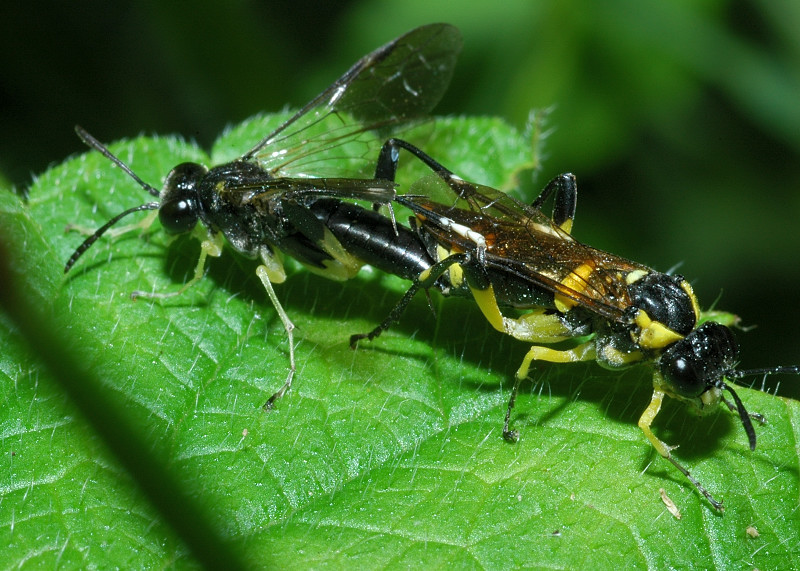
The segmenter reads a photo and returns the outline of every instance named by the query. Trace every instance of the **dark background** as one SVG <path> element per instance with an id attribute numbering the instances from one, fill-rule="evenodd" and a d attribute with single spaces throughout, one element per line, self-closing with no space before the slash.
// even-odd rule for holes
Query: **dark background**
<path id="1" fill-rule="evenodd" d="M 552 106 L 546 161 L 537 185 L 560 171 L 576 172 L 582 192 L 574 232 L 583 241 L 667 271 L 678 263 L 707 307 L 719 296 L 718 307 L 738 313 L 754 330 L 740 335 L 743 367 L 800 363 L 800 348 L 793 337 L 800 325 L 798 220 L 800 196 L 800 5 L 756 0 L 673 2 L 617 0 L 601 3 L 562 0 L 485 2 L 379 1 L 263 3 L 243 0 L 223 3 L 114 2 L 30 3 L 13 14 L 6 5 L 0 12 L 0 178 L 22 191 L 35 174 L 84 149 L 71 129 L 78 122 L 104 142 L 146 134 L 180 134 L 208 147 L 224 127 L 256 113 L 304 103 L 368 51 L 417 25 L 447 20 L 462 29 L 465 45 L 453 85 L 437 113 L 499 115 L 522 128 L 531 109 Z M 800 396 L 799 379 L 782 377 L 780 393 Z"/>

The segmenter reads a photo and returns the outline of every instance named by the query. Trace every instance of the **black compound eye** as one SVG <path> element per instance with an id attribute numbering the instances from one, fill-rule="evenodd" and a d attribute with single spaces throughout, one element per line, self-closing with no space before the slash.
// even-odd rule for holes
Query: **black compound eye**
<path id="1" fill-rule="evenodd" d="M 160 197 L 159 218 L 166 232 L 170 234 L 182 234 L 192 230 L 198 222 L 199 210 L 197 199 L 197 188 L 208 171 L 204 166 L 196 163 L 181 163 L 172 169 L 167 178 Z"/>
<path id="2" fill-rule="evenodd" d="M 159 219 L 166 232 L 170 234 L 180 234 L 188 232 L 194 228 L 198 221 L 197 209 L 193 200 L 186 198 L 164 202 L 160 205 L 159 212 Z"/>
<path id="3" fill-rule="evenodd" d="M 678 395 L 690 398 L 696 397 L 703 393 L 707 388 L 707 383 L 704 377 L 704 370 L 697 368 L 692 355 L 682 355 L 672 352 L 663 355 L 660 361 L 660 370 L 663 377 L 671 384 L 672 388 Z"/>
<path id="4" fill-rule="evenodd" d="M 683 397 L 692 398 L 700 395 L 711 386 L 717 386 L 726 373 L 734 367 L 738 354 L 738 348 L 730 328 L 717 323 L 707 322 L 683 339 L 672 344 L 662 355 L 659 361 L 659 370 L 666 381 L 671 384 L 674 392 Z"/>

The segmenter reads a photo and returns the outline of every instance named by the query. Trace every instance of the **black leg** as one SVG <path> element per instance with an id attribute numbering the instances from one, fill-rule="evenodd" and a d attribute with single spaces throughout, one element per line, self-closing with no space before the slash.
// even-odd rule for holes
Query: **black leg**
<path id="1" fill-rule="evenodd" d="M 350 342 L 351 348 L 355 348 L 359 340 L 364 339 L 372 340 L 388 329 L 399 320 L 413 297 L 421 289 L 427 289 L 433 286 L 438 278 L 454 264 L 465 264 L 469 262 L 470 258 L 469 254 L 454 254 L 438 262 L 432 266 L 417 278 L 409 289 L 391 311 L 385 320 L 377 327 L 368 333 L 364 334 L 355 334 L 350 337 Z"/>
<path id="2" fill-rule="evenodd" d="M 545 187 L 540 195 L 536 198 L 532 204 L 533 208 L 540 210 L 544 202 L 555 192 L 555 195 L 552 218 L 556 225 L 569 233 L 574 219 L 576 209 L 577 197 L 577 186 L 575 176 L 569 173 L 556 176 Z"/>
<path id="3" fill-rule="evenodd" d="M 394 181 L 395 179 L 399 161 L 399 150 L 404 149 L 409 152 L 420 160 L 435 172 L 445 177 L 453 176 L 453 173 L 417 147 L 403 140 L 394 138 L 390 138 L 383 145 L 380 150 L 375 173 L 375 178 L 378 179 Z"/>
<path id="4" fill-rule="evenodd" d="M 514 407 L 519 387 L 522 379 L 515 377 L 514 384 L 512 390 L 511 396 L 509 400 L 505 417 L 503 429 L 503 436 L 505 440 L 511 443 L 517 442 L 519 438 L 519 431 L 509 429 L 510 419 L 512 411 Z"/>

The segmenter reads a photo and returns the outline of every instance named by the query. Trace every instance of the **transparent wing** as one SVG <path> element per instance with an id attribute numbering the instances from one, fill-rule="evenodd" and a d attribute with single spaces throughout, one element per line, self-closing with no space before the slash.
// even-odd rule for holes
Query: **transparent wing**
<path id="1" fill-rule="evenodd" d="M 468 211 L 476 215 L 484 216 L 499 222 L 503 221 L 507 224 L 522 226 L 534 224 L 541 226 L 540 230 L 558 234 L 571 241 L 569 234 L 557 228 L 553 221 L 539 209 L 521 202 L 504 192 L 481 184 L 471 182 L 455 177 L 449 178 L 437 173 L 432 173 L 414 182 L 405 198 L 409 201 L 426 200 L 437 203 L 450 209 Z"/>
<path id="2" fill-rule="evenodd" d="M 343 75 L 245 154 L 242 160 L 255 160 L 275 177 L 349 177 L 372 176 L 379 149 L 384 137 L 400 124 L 425 117 L 440 100 L 449 84 L 462 42 L 458 29 L 448 24 L 429 24 L 415 29 L 363 57 Z"/>
<path id="3" fill-rule="evenodd" d="M 302 203 L 324 197 L 361 200 L 376 204 L 389 204 L 396 196 L 395 189 L 396 185 L 392 181 L 367 178 L 356 179 L 344 178 L 326 178 L 278 178 L 251 183 L 243 183 L 236 181 L 224 184 L 224 190 L 230 201 L 238 206 L 250 205 L 267 210 L 274 208 L 273 201 L 277 200 L 286 201 L 291 200 Z"/>
<path id="4" fill-rule="evenodd" d="M 486 243 L 485 258 L 487 266 L 495 271 L 511 273 L 540 287 L 566 297 L 609 319 L 619 320 L 630 303 L 625 278 L 633 270 L 650 270 L 645 266 L 583 244 L 561 229 L 539 209 L 525 204 L 498 190 L 458 179 L 448 181 L 435 174 L 420 179 L 413 184 L 408 195 L 398 196 L 397 201 L 408 207 L 416 214 L 421 226 L 450 251 L 475 251 L 478 247 L 475 239 L 461 230 L 454 232 L 452 222 L 479 235 Z"/>

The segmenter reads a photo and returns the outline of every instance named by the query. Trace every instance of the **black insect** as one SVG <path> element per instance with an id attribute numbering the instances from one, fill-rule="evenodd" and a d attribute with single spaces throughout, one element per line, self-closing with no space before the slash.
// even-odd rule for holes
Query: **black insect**
<path id="1" fill-rule="evenodd" d="M 462 41 L 457 28 L 443 23 L 419 27 L 363 57 L 336 81 L 238 159 L 210 169 L 197 163 L 182 163 L 171 170 L 161 191 L 146 183 L 86 131 L 77 126 L 77 135 L 89 146 L 103 154 L 158 200 L 124 211 L 99 228 L 78 247 L 66 263 L 65 272 L 110 228 L 128 215 L 145 210 L 156 210 L 166 233 L 181 234 L 200 229 L 201 251 L 193 278 L 173 293 L 133 292 L 133 297 L 163 298 L 182 293 L 202 278 L 207 256 L 221 256 L 224 238 L 237 253 L 260 261 L 256 271 L 285 328 L 289 342 L 290 369 L 284 385 L 266 404 L 270 405 L 290 388 L 295 370 L 293 324 L 276 297 L 272 284 L 286 280 L 278 250 L 295 258 L 311 269 L 333 279 L 346 279 L 354 275 L 361 265 L 308 210 L 308 205 L 325 196 L 388 204 L 395 197 L 395 184 L 388 176 L 389 168 L 378 165 L 379 178 L 373 176 L 380 137 L 406 123 L 424 117 L 437 104 L 449 84 Z M 346 166 L 332 168 L 330 158 L 345 159 Z"/>
<path id="2" fill-rule="evenodd" d="M 389 141 L 384 148 L 406 148 L 431 167 L 434 173 L 415 182 L 407 195 L 398 195 L 395 201 L 413 211 L 418 240 L 406 256 L 425 268 L 386 320 L 369 334 L 352 336 L 351 345 L 364 338 L 372 339 L 397 320 L 417 290 L 436 286 L 447 294 L 469 291 L 493 328 L 533 345 L 518 369 L 502 432 L 506 440 L 515 441 L 519 434 L 508 427 L 518 388 L 534 360 L 561 363 L 595 360 L 602 366 L 615 369 L 642 363 L 652 366 L 654 391 L 650 403 L 639 419 L 639 426 L 658 453 L 676 466 L 718 510 L 723 506 L 671 454 L 672 447 L 657 438 L 650 428 L 665 396 L 682 400 L 702 414 L 714 409 L 721 402 L 739 415 L 752 449 L 756 447 L 756 435 L 750 418 L 764 421 L 760 414 L 749 414 L 728 380 L 755 375 L 800 374 L 800 366 L 737 370 L 738 347 L 730 327 L 710 321 L 702 322 L 698 301 L 688 281 L 681 276 L 667 274 L 578 242 L 571 234 L 577 199 L 575 176 L 567 173 L 553 179 L 530 206 L 494 189 L 465 181 L 405 141 Z M 519 317 L 507 317 L 500 307 L 512 307 L 525 312 Z M 552 217 L 542 213 L 543 204 L 552 197 L 554 202 Z M 565 341 L 578 342 L 570 349 L 553 347 Z M 733 402 L 724 398 L 727 391 Z"/>

